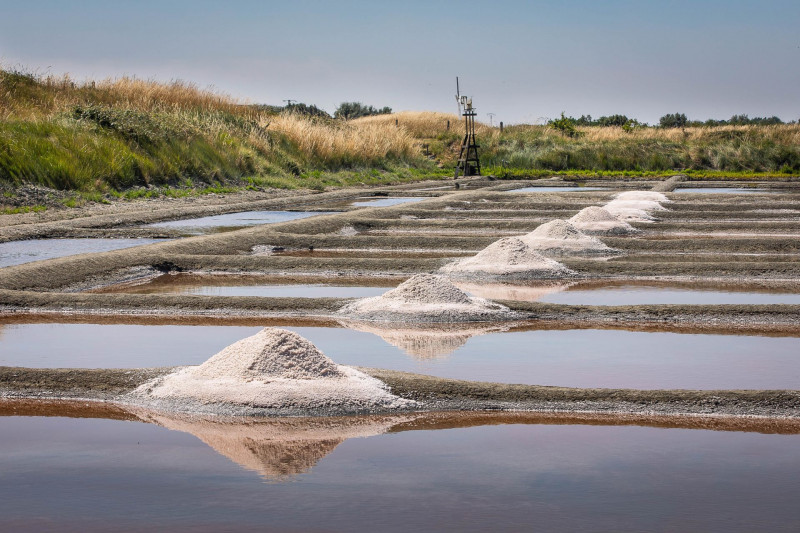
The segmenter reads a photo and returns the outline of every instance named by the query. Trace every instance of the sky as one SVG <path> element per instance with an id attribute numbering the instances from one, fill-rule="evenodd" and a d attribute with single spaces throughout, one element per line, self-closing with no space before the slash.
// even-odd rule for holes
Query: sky
<path id="1" fill-rule="evenodd" d="M 480 121 L 531 124 L 565 113 L 572 116 L 621 114 L 654 124 L 664 113 L 684 113 L 691 119 L 728 118 L 732 115 L 778 116 L 787 121 L 800 119 L 800 0 L 680 0 L 442 1 L 282 0 L 157 0 L 0 0 L 0 64 L 48 74 L 68 73 L 78 79 L 132 76 L 167 81 L 180 79 L 223 92 L 247 102 L 280 105 L 288 99 L 316 105 L 332 113 L 341 101 L 356 101 L 392 109 L 456 112 L 455 77 L 459 76 L 462 93 L 472 96 Z"/>

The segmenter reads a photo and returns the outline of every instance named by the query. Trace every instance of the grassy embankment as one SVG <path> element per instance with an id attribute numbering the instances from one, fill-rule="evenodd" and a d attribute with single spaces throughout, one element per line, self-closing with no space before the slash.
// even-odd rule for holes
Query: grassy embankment
<path id="1" fill-rule="evenodd" d="M 30 183 L 79 193 L 63 199 L 66 205 L 113 196 L 187 195 L 208 192 L 223 192 L 237 187 L 324 188 L 328 186 L 398 182 L 432 175 L 451 176 L 462 136 L 462 124 L 456 115 L 428 112 L 406 112 L 344 121 L 266 112 L 228 97 L 179 82 L 165 84 L 127 78 L 77 84 L 67 77 L 42 77 L 0 69 L 0 187 L 5 197 L 14 197 L 14 187 Z M 569 138 L 546 126 L 507 126 L 504 132 L 479 123 L 478 136 L 485 175 L 534 177 L 558 174 L 581 177 L 669 175 L 676 170 L 706 178 L 800 174 L 800 125 L 703 127 L 680 129 L 637 128 L 630 133 L 614 127 L 579 127 L 580 137 Z M 6 212 L 37 210 L 43 206 L 0 198 Z M 421 154 L 424 143 L 443 168 Z"/>
<path id="2" fill-rule="evenodd" d="M 322 189 L 327 186 L 409 180 L 439 171 L 432 162 L 421 156 L 417 141 L 402 129 L 340 121 L 312 119 L 290 114 L 269 114 L 224 96 L 179 82 L 166 84 L 128 78 L 78 84 L 67 78 L 43 78 L 18 72 L 0 71 L 0 185 L 4 184 L 7 196 L 11 187 L 24 184 L 42 185 L 55 189 L 80 191 L 84 198 L 99 199 L 105 194 L 136 196 L 142 195 L 224 191 L 236 186 Z"/>
<path id="3" fill-rule="evenodd" d="M 692 177 L 715 178 L 739 178 L 800 175 L 800 125 L 695 127 L 682 129 L 672 128 L 641 127 L 627 133 L 620 127 L 577 127 L 580 137 L 570 138 L 547 126 L 521 125 L 506 127 L 503 132 L 484 124 L 477 124 L 477 134 L 484 173 L 500 176 L 548 176 L 554 173 L 581 177 L 668 175 L 678 170 Z M 358 123 L 394 127 L 395 120 L 413 136 L 428 144 L 430 152 L 450 166 L 457 157 L 463 135 L 463 126 L 456 116 L 440 113 L 400 113 L 357 119 Z M 447 120 L 452 124 L 447 131 Z"/>

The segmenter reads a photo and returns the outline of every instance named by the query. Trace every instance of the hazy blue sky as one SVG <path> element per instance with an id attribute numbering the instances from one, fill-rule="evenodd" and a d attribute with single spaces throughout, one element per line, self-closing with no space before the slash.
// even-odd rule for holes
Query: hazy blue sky
<path id="1" fill-rule="evenodd" d="M 473 96 L 482 121 L 490 111 L 506 123 L 534 121 L 563 111 L 576 116 L 622 113 L 651 123 L 667 112 L 684 112 L 691 118 L 727 118 L 736 113 L 796 120 L 800 115 L 800 0 L 685 0 L 441 1 L 270 1 L 0 0 L 0 60 L 6 67 L 18 65 L 56 74 L 68 72 L 80 79 L 131 75 L 162 80 L 185 79 L 252 102 L 279 104 L 289 98 L 318 105 L 332 112 L 340 102 L 355 100 L 380 107 L 388 105 L 395 109 L 455 111 L 455 76 L 462 78 L 462 92 Z"/>

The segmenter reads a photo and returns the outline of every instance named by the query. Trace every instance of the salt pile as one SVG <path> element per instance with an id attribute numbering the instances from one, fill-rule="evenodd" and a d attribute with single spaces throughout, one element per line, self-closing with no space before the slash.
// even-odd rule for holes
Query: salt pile
<path id="1" fill-rule="evenodd" d="M 635 200 L 615 199 L 605 205 L 607 209 L 611 206 L 618 208 L 629 209 L 640 209 L 646 212 L 657 211 L 664 211 L 668 210 L 659 203 L 659 202 L 651 200 Z"/>
<path id="2" fill-rule="evenodd" d="M 519 238 L 532 248 L 545 255 L 573 255 L 606 254 L 616 253 L 617 252 L 595 237 L 587 235 L 570 223 L 564 220 L 556 219 L 541 225 L 531 232 Z"/>
<path id="3" fill-rule="evenodd" d="M 382 382 L 352 368 L 335 364 L 307 340 L 295 333 L 277 328 L 266 328 L 256 334 L 230 345 L 197 367 L 187 367 L 143 384 L 133 392 L 133 396 L 162 408 L 204 412 L 238 414 L 257 411 L 281 414 L 299 414 L 317 410 L 340 413 L 357 412 L 373 409 L 391 409 L 413 407 L 415 403 L 392 395 Z"/>
<path id="4" fill-rule="evenodd" d="M 360 299 L 345 306 L 339 310 L 339 314 L 350 318 L 366 320 L 412 322 L 439 322 L 488 321 L 516 316 L 508 308 L 481 298 L 471 297 L 456 287 L 444 277 L 430 274 L 419 274 L 412 277 L 394 289 L 387 292 L 380 296 Z"/>
<path id="5" fill-rule="evenodd" d="M 498 240 L 487 247 L 474 256 L 458 260 L 441 267 L 440 272 L 458 278 L 526 279 L 546 279 L 574 276 L 574 272 L 555 260 L 545 257 L 521 239 L 516 237 L 509 237 Z"/>
<path id="6" fill-rule="evenodd" d="M 626 191 L 616 195 L 616 199 L 630 201 L 630 200 L 637 201 L 641 200 L 670 203 L 671 202 L 665 194 L 653 191 Z"/>
<path id="7" fill-rule="evenodd" d="M 667 210 L 658 201 L 649 199 L 630 199 L 619 197 L 604 205 L 605 209 L 619 219 L 624 221 L 651 222 L 656 219 L 650 214 L 653 211 L 660 211 Z M 644 193 L 645 191 L 629 191 Z M 656 195 L 661 193 L 652 193 Z"/>
<path id="8" fill-rule="evenodd" d="M 630 222 L 653 222 L 657 219 L 647 212 L 641 209 L 626 207 L 622 207 L 618 205 L 614 205 L 612 201 L 604 207 L 610 213 L 621 221 Z"/>
<path id="9" fill-rule="evenodd" d="M 602 235 L 623 235 L 639 231 L 628 223 L 616 217 L 606 209 L 598 206 L 591 206 L 585 208 L 568 220 L 574 226 L 581 231 L 587 234 Z"/>

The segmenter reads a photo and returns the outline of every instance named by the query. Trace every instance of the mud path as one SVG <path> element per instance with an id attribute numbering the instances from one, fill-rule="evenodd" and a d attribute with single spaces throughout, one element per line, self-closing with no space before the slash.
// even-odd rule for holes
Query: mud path
<path id="1" fill-rule="evenodd" d="M 747 416 L 800 419 L 800 391 L 750 391 L 736 390 L 714 391 L 609 389 L 593 389 L 504 384 L 457 380 L 379 369 L 359 368 L 388 385 L 393 394 L 421 402 L 423 411 L 466 411 L 499 410 L 540 411 L 564 413 L 587 412 L 621 414 Z M 170 372 L 173 368 L 125 369 L 33 369 L 13 367 L 0 367 L 0 399 L 77 399 L 125 403 L 125 395 L 146 381 Z M 325 416 L 327 412 L 315 412 L 308 415 Z"/>

